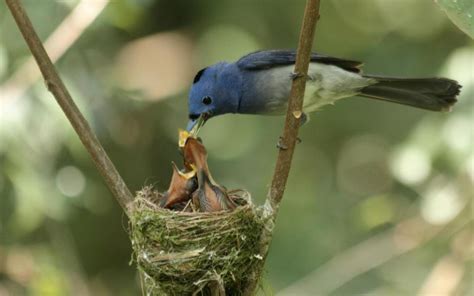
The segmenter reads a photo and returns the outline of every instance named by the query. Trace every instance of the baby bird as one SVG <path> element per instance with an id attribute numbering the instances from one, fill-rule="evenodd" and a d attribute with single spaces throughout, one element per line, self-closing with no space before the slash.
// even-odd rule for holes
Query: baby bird
<path id="1" fill-rule="evenodd" d="M 193 203 L 203 212 L 216 212 L 224 210 L 231 210 L 235 209 L 236 205 L 229 197 L 225 189 L 218 185 L 213 183 L 209 178 L 205 171 L 200 169 L 197 174 L 198 184 L 198 188 L 193 195 Z"/>
<path id="2" fill-rule="evenodd" d="M 169 188 L 165 193 L 160 201 L 159 206 L 165 208 L 170 208 L 175 205 L 179 203 L 190 199 L 191 194 L 196 190 L 197 186 L 197 180 L 194 172 L 188 173 L 184 173 L 180 172 L 175 163 L 172 163 L 173 173 Z"/>

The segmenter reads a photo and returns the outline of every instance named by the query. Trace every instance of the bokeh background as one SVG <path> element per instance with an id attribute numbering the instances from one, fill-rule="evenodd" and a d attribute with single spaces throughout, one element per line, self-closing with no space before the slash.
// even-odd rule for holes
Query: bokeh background
<path id="1" fill-rule="evenodd" d="M 459 102 L 451 113 L 434 113 L 361 98 L 346 99 L 315 113 L 301 131 L 302 143 L 298 145 L 267 264 L 262 295 L 473 295 L 473 229 L 472 208 L 474 169 L 473 137 L 474 47 L 472 40 L 453 25 L 432 0 L 333 0 L 322 3 L 314 50 L 331 55 L 365 61 L 365 72 L 398 76 L 444 76 L 456 79 L 464 86 Z M 134 191 L 149 183 L 165 191 L 171 175 L 170 161 L 178 162 L 177 133 L 187 122 L 187 92 L 195 72 L 206 65 L 225 60 L 234 60 L 251 51 L 272 48 L 296 48 L 305 1 L 161 0 L 23 0 L 24 4 L 72 94 L 130 188 Z M 127 221 L 98 174 L 87 154 L 51 95 L 47 91 L 3 0 L 0 4 L 0 295 L 137 295 L 142 294 L 134 265 L 130 265 L 131 249 L 126 233 Z M 244 188 L 250 191 L 256 203 L 263 203 L 272 174 L 277 151 L 275 146 L 283 125 L 283 118 L 232 115 L 214 119 L 206 125 L 201 135 L 208 148 L 214 178 L 229 188 Z"/>

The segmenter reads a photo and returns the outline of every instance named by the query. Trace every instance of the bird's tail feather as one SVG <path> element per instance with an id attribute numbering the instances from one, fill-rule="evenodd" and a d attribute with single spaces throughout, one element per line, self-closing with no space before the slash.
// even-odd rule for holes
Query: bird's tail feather
<path id="1" fill-rule="evenodd" d="M 450 111 L 451 108 L 457 101 L 456 97 L 460 92 L 461 85 L 456 81 L 444 78 L 396 78 L 372 76 L 364 76 L 364 77 L 377 80 L 374 84 L 361 89 L 361 95 L 365 97 L 393 102 L 405 105 L 413 106 L 418 108 L 435 111 Z"/>

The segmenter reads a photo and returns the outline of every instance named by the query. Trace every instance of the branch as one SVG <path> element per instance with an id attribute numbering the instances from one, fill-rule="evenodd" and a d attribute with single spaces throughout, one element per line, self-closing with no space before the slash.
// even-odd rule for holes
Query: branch
<path id="1" fill-rule="evenodd" d="M 295 282 L 288 287 L 278 293 L 278 295 L 298 295 L 304 292 L 311 295 L 330 295 L 337 289 L 359 276 L 382 265 L 387 262 L 416 249 L 423 247 L 442 233 L 448 238 L 468 226 L 472 219 L 469 211 L 470 207 L 468 204 L 460 214 L 448 224 L 435 226 L 428 223 L 419 215 L 402 220 L 394 227 L 389 229 L 355 245 L 337 255 L 312 272 Z M 450 295 L 449 293 L 443 295 Z"/>
<path id="2" fill-rule="evenodd" d="M 91 156 L 98 170 L 106 182 L 112 193 L 124 211 L 128 214 L 128 209 L 127 205 L 133 200 L 133 196 L 119 174 L 92 130 L 74 102 L 58 74 L 33 27 L 31 22 L 28 17 L 19 0 L 5 0 L 7 5 L 11 12 L 41 71 L 48 89 L 54 96 L 75 130 L 83 144 Z"/>
<path id="3" fill-rule="evenodd" d="M 319 17 L 319 12 L 320 0 L 308 0 L 306 5 L 303 23 L 300 36 L 294 72 L 296 77 L 292 84 L 281 144 L 284 149 L 280 148 L 270 189 L 268 194 L 267 199 L 276 215 L 281 200 L 283 196 L 290 169 L 299 129 L 301 122 L 304 95 L 311 52 L 316 24 Z"/>
<path id="4" fill-rule="evenodd" d="M 265 206 L 266 213 L 268 216 L 268 222 L 261 235 L 259 244 L 260 248 L 259 254 L 263 257 L 260 267 L 252 277 L 252 280 L 245 291 L 245 295 L 252 295 L 255 291 L 261 276 L 272 238 L 273 231 L 273 227 L 284 192 L 290 169 L 295 147 L 297 141 L 298 131 L 301 124 L 301 117 L 303 113 L 303 101 L 312 47 L 316 25 L 320 15 L 320 0 L 307 0 L 299 41 L 294 72 L 295 78 L 292 84 L 283 133 L 280 143 L 282 148 L 280 148 L 273 177 L 266 201 Z"/>

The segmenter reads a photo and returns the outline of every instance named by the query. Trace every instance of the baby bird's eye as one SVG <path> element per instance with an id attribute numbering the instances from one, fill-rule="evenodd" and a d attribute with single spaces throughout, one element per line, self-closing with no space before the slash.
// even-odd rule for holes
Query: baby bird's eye
<path id="1" fill-rule="evenodd" d="M 212 98 L 208 96 L 206 96 L 202 98 L 202 103 L 206 105 L 210 105 L 212 102 Z"/>

